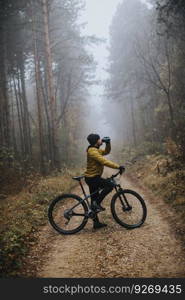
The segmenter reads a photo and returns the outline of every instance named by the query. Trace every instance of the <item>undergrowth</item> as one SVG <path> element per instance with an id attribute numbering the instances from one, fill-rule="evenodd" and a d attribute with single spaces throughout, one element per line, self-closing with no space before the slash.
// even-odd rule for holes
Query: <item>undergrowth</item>
<path id="1" fill-rule="evenodd" d="M 32 179 L 28 185 L 22 189 L 22 191 L 15 195 L 0 200 L 0 209 L 1 213 L 0 226 L 0 277 L 17 277 L 21 268 L 23 258 L 28 252 L 30 246 L 36 242 L 34 233 L 39 230 L 40 226 L 44 225 L 48 222 L 47 215 L 48 206 L 51 200 L 56 196 L 64 192 L 69 192 L 76 184 L 71 177 L 79 174 L 79 169 L 71 171 L 67 169 L 63 174 L 53 174 L 53 176 L 45 177 L 40 177 L 39 175 Z"/>
<path id="2" fill-rule="evenodd" d="M 128 148 L 123 149 L 121 157 L 121 162 L 127 161 L 131 163 L 126 166 L 126 172 L 133 180 L 137 180 L 144 188 L 144 186 L 150 189 L 156 197 L 162 198 L 169 206 L 169 209 L 172 208 L 176 214 L 176 220 L 174 220 L 174 225 L 177 221 L 179 223 L 177 231 L 179 231 L 181 238 L 185 233 L 185 166 L 182 157 L 180 157 L 178 152 L 173 148 L 167 144 L 167 149 L 163 148 L 163 151 L 151 151 L 151 147 L 145 149 L 145 154 L 142 149 L 147 145 L 143 145 L 137 148 L 128 150 Z"/>

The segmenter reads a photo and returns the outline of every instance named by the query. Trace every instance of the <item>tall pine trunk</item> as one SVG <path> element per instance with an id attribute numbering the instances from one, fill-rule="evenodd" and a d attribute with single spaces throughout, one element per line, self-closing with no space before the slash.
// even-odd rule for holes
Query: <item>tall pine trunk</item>
<path id="1" fill-rule="evenodd" d="M 28 156 L 28 159 L 31 163 L 32 159 L 32 150 L 31 133 L 29 116 L 27 99 L 25 83 L 25 73 L 23 61 L 20 61 L 20 74 L 21 88 L 22 96 L 23 114 L 23 123 L 25 134 L 25 139 L 24 137 L 25 145 L 25 149 Z"/>
<path id="2" fill-rule="evenodd" d="M 1 116 L 0 125 L 1 145 L 2 145 L 9 149 L 10 145 L 10 126 L 9 107 L 8 92 L 7 71 L 7 34 L 6 29 L 4 24 L 3 23 L 0 29 L 1 37 L 2 38 L 1 43 L 0 50 L 1 48 L 0 63 L 0 92 L 1 100 L 0 98 L 1 104 Z"/>
<path id="3" fill-rule="evenodd" d="M 42 95 L 40 83 L 40 74 L 39 63 L 38 50 L 37 43 L 36 30 L 35 15 L 34 6 L 34 2 L 32 1 L 31 11 L 32 15 L 32 29 L 33 49 L 34 56 L 35 72 L 35 78 L 36 88 L 36 92 L 37 98 L 36 96 L 37 104 L 38 120 L 39 140 L 39 146 L 40 150 L 39 154 L 40 168 L 41 173 L 45 174 L 44 157 L 44 145 L 43 126 L 43 122 L 42 99 Z"/>
<path id="4" fill-rule="evenodd" d="M 46 65 L 47 89 L 47 93 L 49 101 L 50 107 L 50 116 L 51 136 L 52 145 L 51 152 L 51 166 L 53 169 L 58 167 L 58 155 L 56 139 L 57 135 L 56 118 L 57 111 L 56 104 L 56 99 L 54 89 L 54 80 L 52 68 L 51 44 L 50 42 L 49 31 L 49 21 L 48 14 L 49 16 L 48 8 L 48 4 L 46 0 L 42 0 L 43 15 L 44 21 L 44 37 L 45 45 Z"/>

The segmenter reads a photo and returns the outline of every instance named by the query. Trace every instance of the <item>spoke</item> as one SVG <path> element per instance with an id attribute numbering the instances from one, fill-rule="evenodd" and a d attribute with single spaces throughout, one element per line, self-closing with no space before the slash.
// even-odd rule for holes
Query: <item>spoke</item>
<path id="1" fill-rule="evenodd" d="M 116 202 L 115 203 L 115 211 L 118 218 L 123 224 L 134 225 L 136 225 L 140 223 L 142 219 L 143 215 L 143 208 L 141 203 L 137 197 L 133 194 L 128 192 L 119 196 Z"/>
<path id="2" fill-rule="evenodd" d="M 73 212 L 72 216 L 81 216 L 85 217 L 87 215 L 78 213 Z"/>
<path id="3" fill-rule="evenodd" d="M 52 214 L 52 218 L 57 228 L 58 228 L 67 232 L 68 231 L 74 230 L 80 226 L 81 226 L 82 223 L 87 217 L 86 213 L 85 215 L 85 210 L 82 204 L 76 199 L 72 197 L 68 197 L 61 200 L 62 201 L 57 202 L 53 208 Z"/>

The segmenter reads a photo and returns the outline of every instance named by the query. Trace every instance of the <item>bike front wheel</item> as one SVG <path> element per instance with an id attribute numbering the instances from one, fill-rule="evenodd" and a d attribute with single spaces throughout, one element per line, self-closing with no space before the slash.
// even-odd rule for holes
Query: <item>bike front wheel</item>
<path id="1" fill-rule="evenodd" d="M 50 223 L 55 230 L 62 234 L 73 234 L 79 232 L 86 224 L 88 220 L 88 209 L 86 203 L 81 198 L 76 195 L 72 194 L 63 194 L 54 199 L 51 203 L 48 210 L 48 218 Z"/>
<path id="2" fill-rule="evenodd" d="M 111 210 L 113 217 L 117 223 L 124 227 L 128 229 L 133 229 L 141 226 L 144 222 L 146 218 L 147 214 L 147 209 L 145 203 L 143 199 L 139 194 L 134 191 L 126 189 L 124 190 L 119 190 L 113 197 L 111 201 Z"/>

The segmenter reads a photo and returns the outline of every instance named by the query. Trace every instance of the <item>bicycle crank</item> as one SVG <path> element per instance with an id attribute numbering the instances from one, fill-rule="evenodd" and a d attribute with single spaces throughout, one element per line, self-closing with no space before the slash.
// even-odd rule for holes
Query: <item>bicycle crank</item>
<path id="1" fill-rule="evenodd" d="M 96 213 L 94 211 L 90 210 L 87 212 L 87 217 L 93 219 L 96 217 Z"/>

